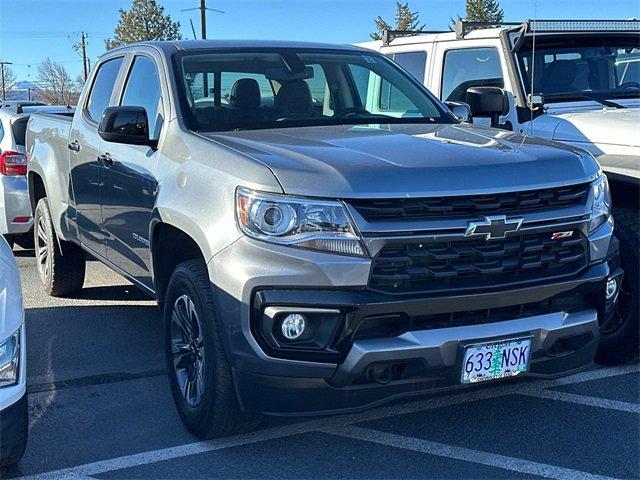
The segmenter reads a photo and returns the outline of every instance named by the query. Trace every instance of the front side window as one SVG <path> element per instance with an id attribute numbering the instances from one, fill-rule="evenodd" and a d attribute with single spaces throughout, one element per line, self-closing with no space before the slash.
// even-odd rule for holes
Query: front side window
<path id="1" fill-rule="evenodd" d="M 481 86 L 489 86 L 504 87 L 504 83 L 499 54 L 496 48 L 490 47 L 480 47 L 449 50 L 445 53 L 443 70 L 441 98 L 446 101 L 466 101 L 467 88 Z"/>
<path id="2" fill-rule="evenodd" d="M 269 51 L 242 51 L 233 53 L 203 52 L 186 52 L 176 57 L 177 74 L 180 79 L 181 96 L 190 130 L 207 131 L 325 125 L 369 123 L 430 123 L 454 121 L 438 101 L 426 93 L 409 77 L 383 56 L 366 52 L 294 49 L 280 49 Z"/>
<path id="3" fill-rule="evenodd" d="M 640 93 L 640 45 L 637 35 L 573 35 L 567 36 L 541 36 L 536 41 L 534 58 L 532 40 L 527 38 L 517 53 L 517 59 L 519 64 L 525 91 L 530 93 L 532 80 L 534 93 L 543 93 L 546 102 L 550 102 L 591 97 L 598 99 L 617 98 L 637 98 Z"/>
<path id="4" fill-rule="evenodd" d="M 89 117 L 95 122 L 99 122 L 103 112 L 108 107 L 119 71 L 123 61 L 123 57 L 119 57 L 105 62 L 99 67 L 87 104 L 86 110 Z"/>
<path id="5" fill-rule="evenodd" d="M 144 56 L 138 56 L 135 59 L 125 86 L 124 92 L 121 103 L 122 106 L 133 106 L 144 107 L 147 114 L 149 125 L 149 134 L 151 139 L 158 139 L 161 126 L 161 91 L 156 67 L 154 62 L 151 58 Z"/>

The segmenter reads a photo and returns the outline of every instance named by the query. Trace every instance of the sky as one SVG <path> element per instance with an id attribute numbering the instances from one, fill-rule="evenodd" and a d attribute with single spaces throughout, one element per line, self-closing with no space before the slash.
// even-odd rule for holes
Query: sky
<path id="1" fill-rule="evenodd" d="M 36 81 L 37 65 L 46 57 L 63 64 L 74 78 L 82 72 L 81 58 L 72 46 L 79 41 L 81 31 L 88 32 L 88 53 L 92 62 L 104 52 L 104 40 L 112 35 L 118 20 L 118 9 L 131 7 L 131 0 L 0 0 L 0 60 L 13 62 L 12 68 L 18 81 Z M 374 30 L 373 19 L 379 15 L 392 22 L 395 11 L 395 0 L 207 0 L 207 7 L 223 10 L 224 14 L 209 12 L 207 16 L 208 38 L 304 40 L 337 43 L 351 43 L 368 40 L 370 32 Z M 520 21 L 538 14 L 536 18 L 603 19 L 640 17 L 640 0 L 500 0 L 505 13 L 505 20 Z M 411 8 L 420 12 L 422 20 L 428 29 L 441 30 L 449 27 L 451 17 L 464 14 L 465 0 L 408 0 Z M 192 39 L 191 18 L 199 36 L 199 11 L 182 11 L 199 5 L 199 0 L 158 0 L 172 17 L 180 22 L 183 37 Z"/>

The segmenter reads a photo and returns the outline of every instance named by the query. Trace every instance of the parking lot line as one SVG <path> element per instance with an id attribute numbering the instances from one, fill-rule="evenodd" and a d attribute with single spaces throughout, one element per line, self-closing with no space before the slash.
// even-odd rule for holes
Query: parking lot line
<path id="1" fill-rule="evenodd" d="M 567 402 L 612 410 L 634 413 L 640 413 L 640 404 L 636 404 L 627 402 L 613 400 L 582 395 L 572 393 L 541 389 L 534 391 L 524 391 L 520 393 L 524 395 Z"/>
<path id="2" fill-rule="evenodd" d="M 359 427 L 351 425 L 350 426 L 336 427 L 320 429 L 322 432 L 349 438 L 423 453 L 431 455 L 481 464 L 506 470 L 561 480 L 599 480 L 612 479 L 612 477 L 601 476 L 582 471 L 565 468 L 492 453 L 444 444 L 436 442 Z"/>
<path id="3" fill-rule="evenodd" d="M 363 422 L 472 402 L 476 401 L 532 391 L 537 391 L 554 386 L 569 385 L 591 380 L 611 377 L 640 371 L 640 365 L 594 369 L 558 379 L 540 381 L 529 383 L 515 383 L 483 389 L 465 390 L 445 396 L 429 398 L 422 400 L 372 409 L 364 412 L 315 419 L 287 425 L 274 427 L 246 434 L 208 441 L 196 442 L 168 448 L 128 455 L 34 475 L 26 478 L 36 480 L 87 477 L 116 470 L 144 465 L 223 449 L 236 446 L 241 446 L 293 435 L 333 428 L 345 427 L 357 422 Z"/>

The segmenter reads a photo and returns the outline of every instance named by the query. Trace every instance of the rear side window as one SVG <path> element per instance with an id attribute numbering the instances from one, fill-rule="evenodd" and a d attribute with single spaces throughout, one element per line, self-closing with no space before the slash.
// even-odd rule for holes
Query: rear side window
<path id="1" fill-rule="evenodd" d="M 154 61 L 148 57 L 142 56 L 138 56 L 135 60 L 126 83 L 122 100 L 121 105 L 126 106 L 133 106 L 144 107 L 147 114 L 149 125 L 149 133 L 151 139 L 158 139 L 160 130 L 162 125 L 159 119 L 162 115 L 160 102 L 161 100 L 161 91 L 156 67 Z"/>
<path id="2" fill-rule="evenodd" d="M 394 61 L 412 75 L 423 84 L 427 57 L 426 52 L 406 52 L 404 53 L 395 53 L 390 56 Z"/>
<path id="3" fill-rule="evenodd" d="M 95 79 L 86 108 L 89 117 L 98 123 L 102 114 L 109 105 L 110 100 L 118 74 L 121 65 L 123 61 L 123 56 L 115 59 L 107 61 L 100 66 Z"/>
<path id="4" fill-rule="evenodd" d="M 482 47 L 451 50 L 447 51 L 444 58 L 444 63 L 441 98 L 446 101 L 466 101 L 466 92 L 468 88 L 479 86 L 494 86 L 502 88 L 504 84 L 498 51 L 492 47 Z"/>

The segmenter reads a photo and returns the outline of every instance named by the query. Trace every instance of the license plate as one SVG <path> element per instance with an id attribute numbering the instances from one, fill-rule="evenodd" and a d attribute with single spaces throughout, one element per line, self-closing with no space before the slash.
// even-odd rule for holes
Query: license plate
<path id="1" fill-rule="evenodd" d="M 461 383 L 467 384 L 515 376 L 528 371 L 531 347 L 531 338 L 512 339 L 467 345 L 464 350 L 461 377 Z"/>

